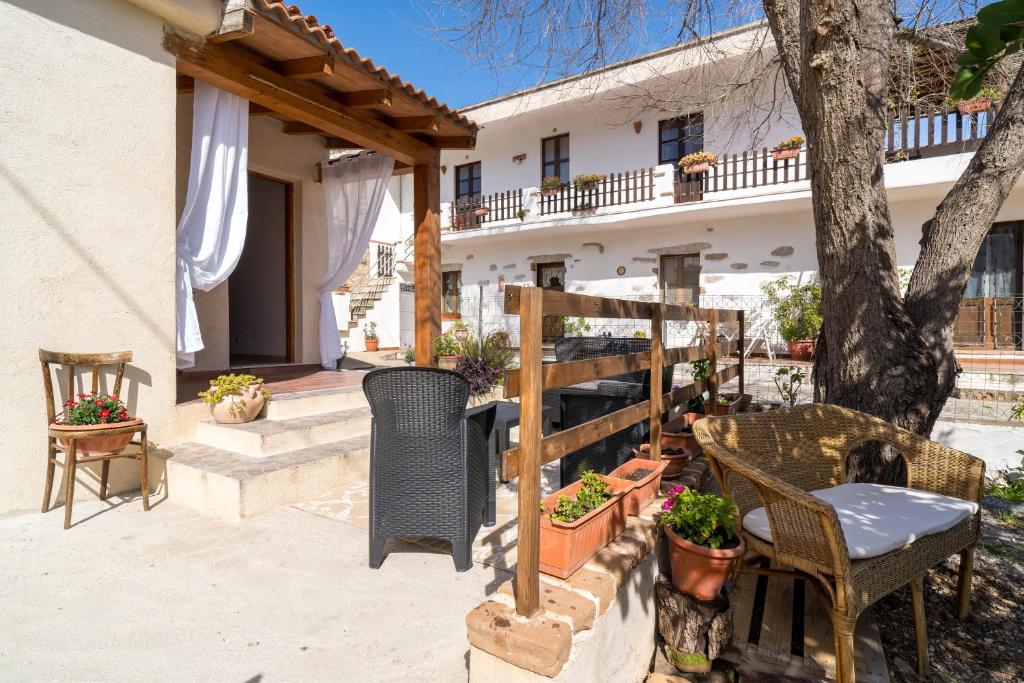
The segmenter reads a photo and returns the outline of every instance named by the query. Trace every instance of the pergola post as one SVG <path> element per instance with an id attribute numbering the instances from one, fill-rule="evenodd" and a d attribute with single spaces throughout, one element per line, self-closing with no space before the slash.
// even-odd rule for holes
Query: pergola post
<path id="1" fill-rule="evenodd" d="M 414 187 L 414 216 L 415 232 L 414 245 L 415 305 L 415 364 L 420 367 L 432 366 L 434 362 L 432 350 L 433 340 L 441 334 L 441 305 L 442 301 L 441 280 L 440 199 L 439 154 L 430 163 L 416 164 L 413 169 Z"/>

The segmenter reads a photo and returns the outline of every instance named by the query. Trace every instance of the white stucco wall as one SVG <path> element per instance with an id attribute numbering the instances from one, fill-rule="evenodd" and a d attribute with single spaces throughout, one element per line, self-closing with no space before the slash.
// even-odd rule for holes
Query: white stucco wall
<path id="1" fill-rule="evenodd" d="M 283 135 L 281 122 L 270 117 L 250 116 L 249 143 L 249 169 L 273 178 L 294 184 L 294 208 L 296 320 L 296 362 L 319 363 L 318 329 L 319 303 L 316 295 L 326 267 L 326 236 L 321 185 L 315 182 L 315 164 L 327 158 L 327 152 L 319 136 Z M 195 299 L 205 346 L 196 356 L 196 370 L 221 370 L 230 366 L 228 318 L 230 282 L 226 282 L 209 293 L 196 292 Z M 178 94 L 177 134 L 177 216 L 184 204 L 191 146 L 192 94 Z"/>
<path id="2" fill-rule="evenodd" d="M 174 59 L 162 49 L 163 20 L 122 0 L 8 0 L 0 4 L 0 57 L 3 61 L 3 104 L 0 111 L 0 200 L 9 241 L 0 254 L 0 271 L 8 288 L 0 301 L 0 354 L 5 360 L 0 379 L 2 395 L 27 397 L 14 417 L 17 427 L 6 430 L 1 455 L 5 468 L 0 485 L 0 514 L 40 508 L 46 451 L 45 410 L 36 348 L 81 352 L 133 350 L 134 356 L 123 393 L 133 414 L 143 416 L 150 425 L 151 444 L 159 445 L 173 425 L 175 366 L 174 362 L 175 92 Z M 87 468 L 79 477 L 95 491 L 95 473 Z"/>

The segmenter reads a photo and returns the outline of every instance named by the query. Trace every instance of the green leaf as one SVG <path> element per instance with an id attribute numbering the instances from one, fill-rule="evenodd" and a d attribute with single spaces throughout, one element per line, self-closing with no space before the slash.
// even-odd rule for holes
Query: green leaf
<path id="1" fill-rule="evenodd" d="M 950 89 L 950 98 L 954 100 L 967 100 L 977 95 L 982 85 L 985 76 L 993 64 L 989 63 L 978 67 L 964 67 L 957 74 Z"/>
<path id="2" fill-rule="evenodd" d="M 983 24 L 996 26 L 1000 26 L 1024 21 L 1024 0 L 1003 0 L 983 7 L 978 13 L 977 16 L 978 21 Z"/>
<path id="3" fill-rule="evenodd" d="M 969 27 L 965 39 L 965 45 L 968 51 L 982 58 L 989 58 L 995 55 L 1002 50 L 1003 44 L 999 37 L 1000 29 L 998 26 L 988 25 L 977 25 Z"/>
<path id="4" fill-rule="evenodd" d="M 1005 43 L 1009 43 L 1017 40 L 1021 38 L 1022 34 L 1024 34 L 1024 27 L 1013 25 L 1005 25 L 1000 28 L 1000 40 Z"/>
<path id="5" fill-rule="evenodd" d="M 956 63 L 961 66 L 970 66 L 982 64 L 985 60 L 985 59 L 969 52 L 964 52 L 957 57 Z"/>

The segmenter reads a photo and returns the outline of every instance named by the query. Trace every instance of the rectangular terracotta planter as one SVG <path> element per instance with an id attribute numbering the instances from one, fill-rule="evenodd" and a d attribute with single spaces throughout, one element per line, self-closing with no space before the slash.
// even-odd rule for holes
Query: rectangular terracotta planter
<path id="1" fill-rule="evenodd" d="M 687 450 L 683 454 L 675 455 L 671 455 L 662 453 L 662 462 L 666 464 L 666 468 L 661 475 L 663 479 L 673 479 L 681 475 L 686 465 L 690 463 L 695 456 L 695 452 Z M 647 459 L 650 455 L 650 443 L 645 443 L 633 449 L 634 457 L 640 459 Z"/>
<path id="2" fill-rule="evenodd" d="M 574 498 L 582 484 L 582 479 L 559 490 L 543 499 L 542 504 L 544 511 L 540 520 L 540 571 L 559 578 L 567 578 L 588 561 L 625 529 L 626 517 L 624 499 L 633 489 L 633 482 L 606 477 L 613 496 L 606 503 L 573 522 L 552 521 L 548 515 L 557 505 L 557 499 L 563 495 Z"/>
<path id="3" fill-rule="evenodd" d="M 636 516 L 653 501 L 659 491 L 662 474 L 668 465 L 667 461 L 658 461 L 635 458 L 619 466 L 609 473 L 609 477 L 624 480 L 633 484 L 633 489 L 625 496 L 624 507 L 627 515 Z M 639 469 L 648 469 L 652 472 L 641 479 L 635 481 L 628 479 L 629 475 Z"/>

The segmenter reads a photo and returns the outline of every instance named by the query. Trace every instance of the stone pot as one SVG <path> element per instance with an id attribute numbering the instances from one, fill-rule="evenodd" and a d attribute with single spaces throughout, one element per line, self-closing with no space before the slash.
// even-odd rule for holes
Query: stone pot
<path id="1" fill-rule="evenodd" d="M 232 395 L 226 396 L 217 404 L 210 406 L 210 412 L 215 421 L 220 424 L 238 424 L 250 422 L 256 418 L 262 410 L 266 402 L 266 398 L 260 390 L 260 384 L 251 384 L 243 395 Z"/>
<path id="2" fill-rule="evenodd" d="M 379 339 L 375 338 L 371 339 L 367 338 L 364 340 L 365 344 L 365 350 L 368 352 L 374 352 L 378 351 L 379 345 Z"/>
<path id="3" fill-rule="evenodd" d="M 801 361 L 810 361 L 813 357 L 815 342 L 814 340 L 795 340 L 787 342 L 789 353 L 792 360 Z"/>
<path id="4" fill-rule="evenodd" d="M 76 453 L 80 455 L 98 455 L 116 453 L 124 449 L 130 442 L 135 433 L 135 431 L 107 436 L 95 436 L 86 438 L 76 439 Z M 113 430 L 142 424 L 142 419 L 137 418 L 115 423 L 89 425 L 73 425 L 55 424 L 51 425 L 51 430 L 68 433 L 70 437 L 76 432 L 92 432 Z M 59 438 L 58 441 L 63 448 L 70 448 L 70 439 Z"/>
<path id="5" fill-rule="evenodd" d="M 606 477 L 612 497 L 602 505 L 573 522 L 552 521 L 548 515 L 557 505 L 557 499 L 561 496 L 575 497 L 583 482 L 579 480 L 543 499 L 542 506 L 544 512 L 540 517 L 540 571 L 563 579 L 567 578 L 588 561 L 625 529 L 626 521 L 624 498 L 633 488 L 633 482 Z"/>
<path id="6" fill-rule="evenodd" d="M 802 148 L 790 148 L 788 149 L 772 149 L 772 158 L 777 161 L 797 158 Z"/>
<path id="7" fill-rule="evenodd" d="M 745 544 L 741 535 L 736 536 L 739 542 L 736 547 L 727 549 L 713 549 L 693 543 L 675 533 L 667 524 L 664 528 L 666 537 L 669 541 L 669 555 L 672 583 L 676 590 L 700 600 L 707 601 L 714 600 L 719 594 L 725 581 L 731 572 L 734 564 L 745 553 Z"/>

